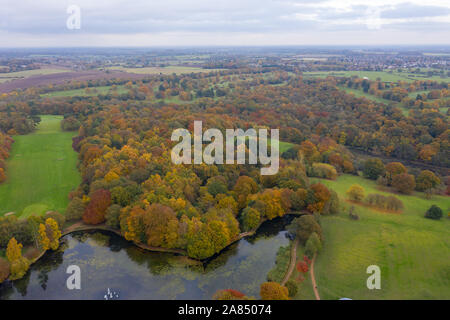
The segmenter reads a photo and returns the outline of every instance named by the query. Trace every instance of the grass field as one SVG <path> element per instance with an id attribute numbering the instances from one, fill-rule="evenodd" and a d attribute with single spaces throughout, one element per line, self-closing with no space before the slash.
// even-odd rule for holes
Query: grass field
<path id="1" fill-rule="evenodd" d="M 48 69 L 39 69 L 22 71 L 16 72 L 4 73 L 0 73 L 0 83 L 7 81 L 12 80 L 23 78 L 25 78 L 36 75 L 44 75 L 57 73 L 66 72 L 70 72 L 70 70 L 62 69 L 50 68 L 46 68 Z"/>
<path id="2" fill-rule="evenodd" d="M 430 80 L 450 82 L 450 77 L 445 77 L 441 78 L 440 76 L 429 76 L 418 74 L 414 74 L 406 72 L 402 72 L 392 71 L 392 73 L 385 71 L 320 71 L 316 72 L 304 72 L 303 75 L 305 78 L 312 77 L 323 78 L 328 76 L 328 75 L 340 77 L 351 77 L 356 75 L 360 78 L 366 77 L 370 80 L 375 80 L 378 78 L 385 82 L 395 82 L 400 81 L 411 82 L 417 80 Z"/>
<path id="3" fill-rule="evenodd" d="M 324 232 L 325 241 L 322 250 L 318 256 L 315 270 L 319 293 L 322 299 L 337 299 L 341 297 L 348 297 L 354 299 L 447 299 L 450 294 L 450 240 L 449 233 L 450 221 L 447 217 L 450 205 L 450 197 L 434 196 L 428 201 L 420 192 L 410 196 L 395 195 L 404 202 L 405 210 L 400 214 L 384 213 L 356 204 L 355 209 L 360 218 L 357 222 L 348 218 L 348 204 L 345 200 L 345 192 L 352 184 L 357 183 L 364 187 L 367 193 L 391 194 L 378 190 L 374 182 L 357 176 L 343 175 L 335 181 L 320 180 L 325 184 L 334 189 L 339 195 L 343 207 L 339 215 L 323 217 L 321 221 Z M 367 277 L 366 268 L 370 265 L 378 265 L 381 269 L 381 290 L 369 290 L 366 286 Z M 424 213 L 433 203 L 438 205 L 444 210 L 444 218 L 438 221 L 423 218 Z"/>
<path id="4" fill-rule="evenodd" d="M 63 213 L 68 203 L 68 193 L 80 184 L 80 177 L 76 167 L 77 161 L 77 154 L 72 149 L 72 137 L 76 134 L 72 132 L 63 132 L 60 127 L 61 116 L 42 116 L 42 121 L 34 133 L 21 136 L 15 136 L 11 156 L 7 163 L 7 180 L 0 187 L 0 215 L 10 212 L 14 212 L 19 216 L 25 217 L 34 213 L 41 214 L 51 210 L 55 210 Z"/>

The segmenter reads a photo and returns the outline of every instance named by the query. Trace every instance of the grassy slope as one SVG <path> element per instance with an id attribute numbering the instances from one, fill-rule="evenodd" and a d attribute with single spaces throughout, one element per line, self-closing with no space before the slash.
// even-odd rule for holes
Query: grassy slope
<path id="1" fill-rule="evenodd" d="M 362 185 L 367 193 L 388 193 L 377 190 L 374 182 L 356 176 L 344 175 L 333 181 L 321 180 L 338 192 L 344 207 L 338 216 L 323 217 L 322 222 L 325 239 L 324 247 L 317 260 L 316 267 L 316 278 L 321 299 L 336 299 L 342 297 L 349 297 L 353 299 L 446 299 L 450 294 L 450 263 L 448 258 L 450 254 L 450 240 L 448 233 L 450 222 L 446 217 L 450 206 L 450 197 L 435 196 L 430 200 L 425 199 L 422 194 L 417 193 L 411 196 L 397 195 L 403 202 L 405 207 L 403 214 L 392 214 L 379 212 L 362 206 L 354 206 L 360 218 L 359 222 L 350 220 L 347 213 L 349 205 L 345 200 L 345 192 L 354 182 Z M 381 290 L 369 290 L 366 286 L 367 277 L 366 268 L 373 264 L 381 267 Z M 433 204 L 438 204 L 444 211 L 444 218 L 439 221 L 424 219 L 423 214 Z"/>
<path id="2" fill-rule="evenodd" d="M 71 138 L 76 134 L 72 132 L 62 132 L 60 128 L 61 116 L 42 116 L 42 120 L 36 132 L 26 135 L 14 137 L 15 141 L 13 145 L 11 157 L 8 161 L 7 174 L 8 178 L 6 182 L 0 185 L 0 215 L 13 211 L 18 215 L 26 216 L 35 213 L 41 214 L 51 210 L 56 210 L 63 213 L 68 203 L 67 194 L 78 185 L 80 181 L 79 173 L 76 168 L 77 155 L 71 148 Z"/>

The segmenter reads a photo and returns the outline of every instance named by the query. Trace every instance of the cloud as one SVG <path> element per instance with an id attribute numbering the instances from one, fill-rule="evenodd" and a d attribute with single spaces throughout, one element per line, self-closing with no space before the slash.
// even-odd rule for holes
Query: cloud
<path id="1" fill-rule="evenodd" d="M 203 34 L 232 35 L 267 34 L 280 35 L 307 33 L 317 36 L 329 34 L 348 36 L 346 32 L 357 33 L 374 29 L 388 37 L 392 37 L 395 31 L 410 32 L 409 38 L 417 37 L 418 25 L 428 32 L 438 32 L 445 35 L 442 39 L 450 39 L 450 4 L 445 0 L 429 0 L 425 6 L 418 0 L 403 1 L 387 0 L 297 0 L 159 0 L 38 0 L 0 0 L 0 33 L 8 35 L 15 35 L 17 42 L 34 37 L 50 39 L 59 35 L 67 35 L 67 42 L 72 37 L 85 38 L 102 35 L 108 39 L 122 34 L 131 36 L 145 34 L 153 37 L 157 34 Z M 73 3 L 81 8 L 81 29 L 75 31 L 66 29 L 67 7 Z M 3 42 L 8 46 L 14 43 Z"/>

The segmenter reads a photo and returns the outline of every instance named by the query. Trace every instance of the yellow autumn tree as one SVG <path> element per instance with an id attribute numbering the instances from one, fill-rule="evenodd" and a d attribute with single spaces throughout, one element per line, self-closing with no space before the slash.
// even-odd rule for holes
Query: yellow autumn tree
<path id="1" fill-rule="evenodd" d="M 18 243 L 16 239 L 13 236 L 8 243 L 6 254 L 7 258 L 10 263 L 10 280 L 14 280 L 22 278 L 26 273 L 30 266 L 30 262 L 26 258 L 22 256 L 22 244 Z"/>
<path id="2" fill-rule="evenodd" d="M 48 218 L 45 222 L 45 224 L 40 224 L 38 232 L 39 234 L 39 243 L 42 249 L 47 250 L 51 249 L 54 250 L 58 249 L 59 245 L 59 240 L 61 236 L 61 232 L 59 229 L 58 224 L 53 218 Z"/>
<path id="3" fill-rule="evenodd" d="M 39 233 L 38 237 L 39 239 L 39 243 L 40 247 L 44 250 L 48 250 L 50 247 L 50 240 L 47 235 L 47 232 L 46 227 L 44 224 L 40 224 L 39 227 L 38 233 Z"/>

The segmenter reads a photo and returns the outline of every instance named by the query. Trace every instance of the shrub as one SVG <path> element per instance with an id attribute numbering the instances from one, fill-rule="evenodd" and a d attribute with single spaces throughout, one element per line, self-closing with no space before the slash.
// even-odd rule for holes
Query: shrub
<path id="1" fill-rule="evenodd" d="M 363 187 L 357 184 L 353 184 L 347 191 L 346 193 L 349 200 L 359 202 L 363 200 L 365 191 Z"/>
<path id="2" fill-rule="evenodd" d="M 297 294 L 298 290 L 298 288 L 297 284 L 294 280 L 290 280 L 286 282 L 286 285 L 285 285 L 288 290 L 288 293 L 289 297 L 293 297 Z"/>
<path id="3" fill-rule="evenodd" d="M 443 215 L 443 212 L 441 208 L 435 205 L 433 205 L 426 211 L 425 216 L 427 218 L 437 220 L 441 219 Z"/>
<path id="4" fill-rule="evenodd" d="M 359 216 L 358 215 L 355 211 L 354 206 L 351 206 L 349 210 L 349 215 L 350 219 L 355 220 L 359 220 Z"/>
<path id="5" fill-rule="evenodd" d="M 394 196 L 388 196 L 386 199 L 386 209 L 389 210 L 396 211 L 400 211 L 403 209 L 403 205 L 402 201 Z"/>
<path id="6" fill-rule="evenodd" d="M 379 194 L 369 194 L 366 198 L 366 203 L 379 209 L 395 211 L 401 211 L 402 208 L 403 210 L 403 205 L 402 201 L 394 196 L 386 196 Z"/>

